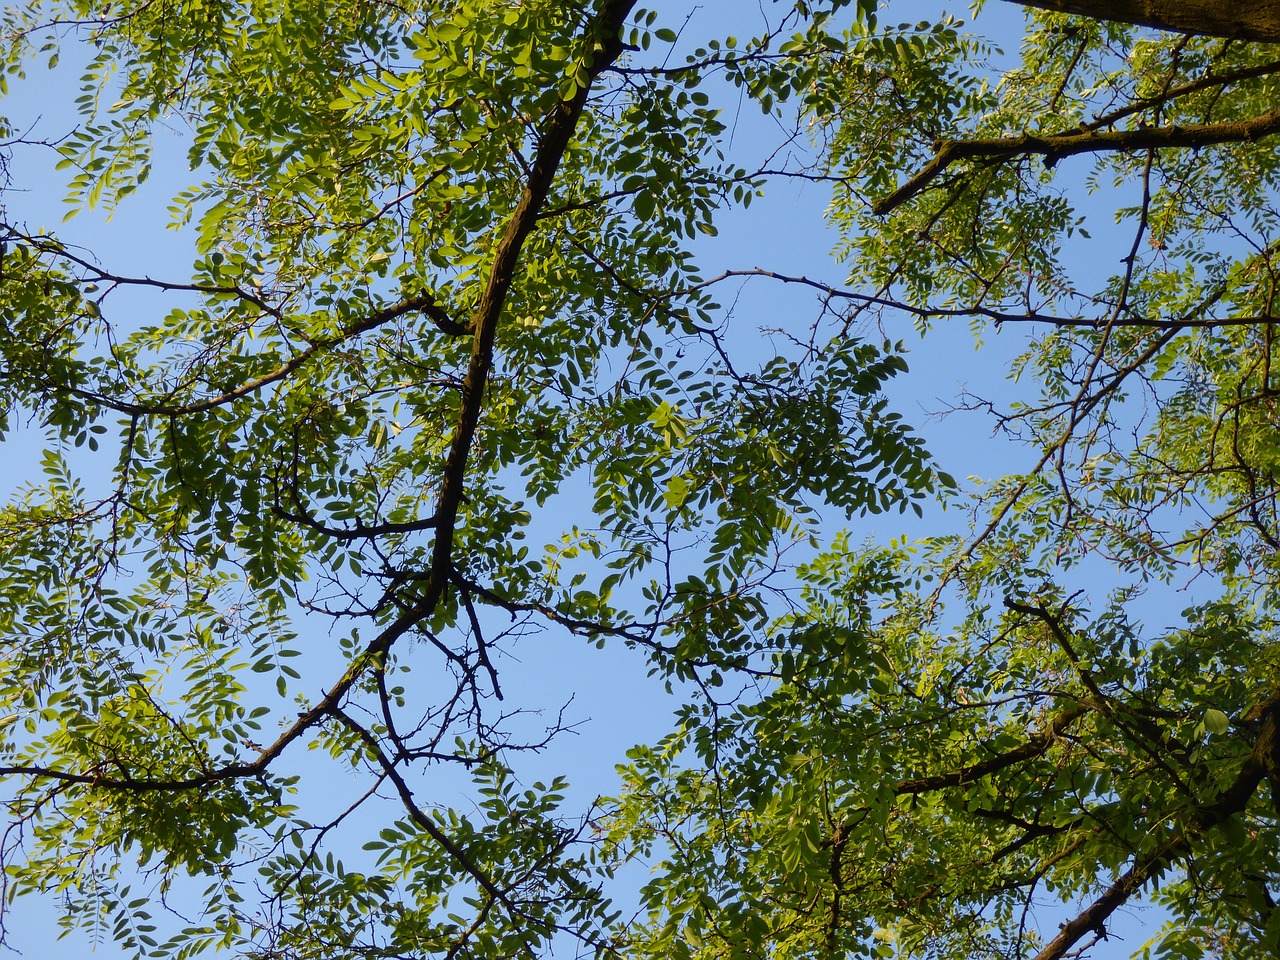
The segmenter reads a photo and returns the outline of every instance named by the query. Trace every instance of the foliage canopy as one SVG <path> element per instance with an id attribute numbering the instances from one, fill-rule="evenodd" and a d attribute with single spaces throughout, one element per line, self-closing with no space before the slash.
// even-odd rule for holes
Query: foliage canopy
<path id="1" fill-rule="evenodd" d="M 97 929 L 136 957 L 350 958 L 531 956 L 574 949 L 621 957 L 1061 957 L 1100 947 L 1119 907 L 1143 899 L 1164 907 L 1149 955 L 1274 957 L 1280 949 L 1280 714 L 1277 387 L 1271 380 L 1280 225 L 1280 60 L 1270 45 L 1035 12 L 1012 64 L 952 16 L 893 26 L 894 6 L 797 0 L 766 5 L 750 39 L 682 37 L 671 14 L 626 1 L 448 0 L 420 4 L 34 1 L 3 14 L 10 81 L 66 55 L 84 75 L 72 132 L 49 142 L 9 130 L 6 157 L 54 155 L 66 178 L 71 224 L 43 230 L 6 215 L 0 230 L 0 428 L 44 431 L 44 458 L 0 512 L 0 768 L 8 823 L 0 841 L 5 903 L 59 896 L 67 925 Z M 535 655 L 538 630 L 639 651 L 681 703 L 670 737 L 622 756 L 617 796 L 575 809 L 561 779 L 524 783 L 523 758 L 563 730 L 534 731 L 502 692 L 510 657 Z M 959 319 L 981 336 L 1026 330 L 1011 399 L 969 397 L 1027 457 L 1020 471 L 956 484 L 889 400 L 908 322 L 925 335 Z M 756 269 L 707 276 L 698 261 L 731 211 L 796 178 L 830 186 L 843 284 Z M 131 203 L 169 127 L 185 132 L 191 183 L 172 199 L 172 224 L 196 251 L 189 277 L 129 274 L 73 241 L 79 211 Z M 833 527 L 869 514 L 924 514 L 941 499 L 968 513 L 966 532 L 869 544 Z M 816 292 L 809 311 L 769 321 L 720 304 L 743 282 Z M 784 143 L 764 165 L 735 154 L 735 112 L 751 108 Z M 316 816 L 336 770 L 357 787 L 340 811 Z M 200 904 L 161 923 L 170 892 L 192 881 Z M 1192 581 L 1212 597 L 1174 616 L 1167 600 Z M 630 913 L 624 883 L 636 860 L 654 868 Z M 470 785 L 450 804 L 436 793 L 453 769 Z"/>

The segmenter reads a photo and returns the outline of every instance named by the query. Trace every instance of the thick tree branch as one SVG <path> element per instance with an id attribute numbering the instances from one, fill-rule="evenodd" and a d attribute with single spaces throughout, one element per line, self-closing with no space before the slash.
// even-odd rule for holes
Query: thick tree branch
<path id="1" fill-rule="evenodd" d="M 877 215 L 888 214 L 923 191 L 952 165 L 962 160 L 977 159 L 1002 163 L 1022 156 L 1043 155 L 1047 166 L 1064 157 L 1078 154 L 1168 148 L 1194 148 L 1226 143 L 1254 141 L 1280 133 L 1280 108 L 1258 116 L 1244 120 L 1218 123 L 1142 128 L 1127 130 L 1074 131 L 1048 135 L 1032 133 L 1014 137 L 967 140 L 945 140 L 938 143 L 934 158 L 904 184 L 888 196 L 872 204 L 872 211 Z"/>
<path id="2" fill-rule="evenodd" d="M 1259 42 L 1280 42 L 1280 0 L 1008 0 L 1019 5 L 1107 21 L 1126 23 L 1181 33 L 1188 33 Z"/>
<path id="3" fill-rule="evenodd" d="M 488 278 L 472 318 L 473 344 L 468 370 L 461 387 L 462 402 L 444 472 L 436 512 L 437 531 L 432 558 L 429 593 L 440 596 L 451 573 L 454 530 L 463 493 L 466 469 L 492 365 L 496 331 L 524 241 L 536 225 L 561 160 L 569 144 L 588 97 L 591 83 L 579 86 L 572 98 L 558 103 L 543 128 L 525 188 L 496 248 Z M 589 74 L 591 82 L 623 53 L 621 30 L 635 0 L 604 0 L 585 31 L 588 48 L 595 51 Z"/>

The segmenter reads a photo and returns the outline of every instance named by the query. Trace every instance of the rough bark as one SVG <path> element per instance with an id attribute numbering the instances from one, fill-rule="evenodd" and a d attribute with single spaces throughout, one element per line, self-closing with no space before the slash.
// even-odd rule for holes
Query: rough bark
<path id="1" fill-rule="evenodd" d="M 1006 0 L 1021 5 L 1089 17 L 1095 19 L 1127 23 L 1165 30 L 1258 42 L 1280 42 L 1280 0 Z"/>

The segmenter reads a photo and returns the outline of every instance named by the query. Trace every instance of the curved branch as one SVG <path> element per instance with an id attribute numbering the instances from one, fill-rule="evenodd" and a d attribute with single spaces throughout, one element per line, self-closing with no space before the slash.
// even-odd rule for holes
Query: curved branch
<path id="1" fill-rule="evenodd" d="M 1155 95 L 1140 97 L 1133 102 L 1100 115 L 1081 125 L 1081 130 L 1095 130 L 1111 126 L 1125 118 L 1173 101 L 1189 94 L 1216 87 L 1223 88 L 1242 81 L 1270 75 L 1280 71 L 1280 61 L 1275 60 L 1221 73 L 1207 72 L 1194 80 L 1176 86 L 1172 86 Z"/>
<path id="2" fill-rule="evenodd" d="M 109 777 L 97 772 L 73 772 L 35 765 L 0 766 L 0 776 L 23 776 L 125 791 L 179 791 L 205 788 L 218 783 L 264 775 L 270 766 L 288 747 L 324 718 L 336 715 L 342 700 L 371 664 L 381 661 L 397 640 L 431 614 L 433 608 L 420 601 L 405 610 L 396 620 L 368 643 L 360 655 L 354 658 L 336 684 L 312 707 L 299 713 L 297 719 L 251 761 L 234 763 L 193 776 L 169 779 L 140 779 L 128 775 Z"/>
<path id="3" fill-rule="evenodd" d="M 433 529 L 436 525 L 435 517 L 426 517 L 411 521 L 394 522 L 390 521 L 368 524 L 357 518 L 350 527 L 330 527 L 300 508 L 296 511 L 287 510 L 277 499 L 271 506 L 273 514 L 280 518 L 297 524 L 328 538 L 344 542 L 378 539 L 398 534 L 405 534 Z"/>
<path id="4" fill-rule="evenodd" d="M 488 649 L 470 592 L 461 578 L 454 578 L 460 589 L 462 601 L 467 613 L 472 632 L 476 642 L 478 663 L 485 668 L 489 676 L 497 700 L 502 700 L 503 696 L 499 682 L 498 674 L 488 654 Z"/>
<path id="5" fill-rule="evenodd" d="M 89 260 L 72 254 L 59 242 L 51 238 L 24 234 L 7 223 L 0 223 L 5 231 L 5 239 L 14 239 L 36 250 L 59 258 L 77 266 L 88 273 L 92 281 L 107 283 L 118 286 L 139 286 L 167 292 L 190 292 L 214 296 L 231 296 L 255 306 L 266 314 L 281 320 L 281 312 L 256 294 L 235 284 L 229 285 L 172 282 L 145 277 L 133 277 L 116 274 L 101 268 Z"/>
<path id="6" fill-rule="evenodd" d="M 1074 131 L 1048 135 L 1030 133 L 1015 137 L 939 141 L 933 159 L 893 193 L 872 204 L 873 213 L 882 217 L 916 196 L 954 164 L 967 159 L 989 160 L 998 164 L 1023 156 L 1044 155 L 1046 165 L 1051 166 L 1063 157 L 1079 154 L 1169 148 L 1192 148 L 1257 140 L 1280 133 L 1280 108 L 1245 120 L 1208 124 L 1177 125 L 1116 131 Z"/>
<path id="7" fill-rule="evenodd" d="M 348 326 L 335 335 L 313 340 L 307 348 L 268 372 L 220 394 L 185 404 L 154 404 L 125 401 L 79 388 L 68 388 L 71 394 L 129 416 L 147 416 L 178 417 L 207 411 L 258 391 L 291 375 L 313 359 L 340 344 L 409 313 L 424 312 L 439 326 L 440 322 L 436 315 L 444 313 L 430 296 L 425 294 L 409 298 L 372 313 Z"/>

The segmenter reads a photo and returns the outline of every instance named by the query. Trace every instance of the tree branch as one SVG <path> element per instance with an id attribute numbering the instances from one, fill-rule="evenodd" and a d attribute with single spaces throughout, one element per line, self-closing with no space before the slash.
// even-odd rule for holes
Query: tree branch
<path id="1" fill-rule="evenodd" d="M 430 295 L 418 295 L 373 312 L 349 325 L 337 334 L 312 341 L 307 348 L 262 376 L 247 381 L 222 393 L 185 404 L 150 403 L 125 401 L 79 388 L 69 388 L 68 392 L 98 405 L 132 416 L 178 417 L 207 411 L 258 391 L 291 375 L 313 359 L 340 344 L 409 313 L 424 312 L 440 325 L 433 312 L 441 310 Z"/>
<path id="2" fill-rule="evenodd" d="M 587 83 L 579 86 L 571 99 L 558 102 L 541 132 L 539 143 L 522 195 L 496 247 L 488 278 L 472 317 L 473 343 L 468 369 L 461 386 L 462 402 L 445 466 L 435 516 L 437 525 L 428 590 L 432 607 L 444 589 L 452 569 L 453 536 L 463 492 L 466 469 L 492 364 L 497 327 L 524 241 L 536 225 L 557 170 L 585 106 L 592 82 L 624 51 L 620 33 L 635 0 L 605 0 L 585 30 L 585 42 L 594 52 Z"/>
<path id="3" fill-rule="evenodd" d="M 1256 326 L 1276 322 L 1278 318 L 1267 315 L 1254 315 L 1224 318 L 1205 317 L 1200 314 L 1211 304 L 1205 303 L 1179 317 L 1165 319 L 1136 316 L 1058 316 L 1032 311 L 1016 313 L 979 305 L 956 307 L 915 305 L 889 297 L 856 292 L 805 276 L 788 275 L 761 268 L 726 270 L 716 276 L 680 289 L 665 296 L 683 296 L 737 278 L 765 278 L 785 284 L 806 286 L 831 299 L 844 300 L 870 307 L 897 310 L 923 320 L 937 319 L 984 318 L 996 324 L 1042 324 L 1050 327 L 1092 329 L 1134 328 L 1172 331 Z"/>
<path id="4" fill-rule="evenodd" d="M 956 771 L 932 776 L 901 781 L 895 788 L 896 795 L 916 795 L 974 782 L 987 775 L 1044 754 L 1066 729 L 1091 710 L 1090 706 L 1076 705 L 1052 717 L 1043 730 L 1014 747 L 986 760 L 975 763 Z"/>
<path id="5" fill-rule="evenodd" d="M 426 833 L 494 900 L 501 903 L 511 917 L 518 921 L 531 922 L 532 918 L 518 909 L 508 893 L 498 886 L 488 872 L 481 868 L 467 851 L 454 842 L 418 804 L 408 783 L 396 768 L 395 759 L 388 757 L 375 737 L 352 718 L 340 710 L 334 710 L 334 716 L 359 738 L 382 772 L 394 785 L 405 809 L 414 823 Z M 525 943 L 525 948 L 531 957 L 534 953 Z"/>
<path id="6" fill-rule="evenodd" d="M 1126 23 L 1174 32 L 1195 34 L 1258 42 L 1280 42 L 1280 0 L 1008 0 L 1019 5 L 1106 21 Z"/>
<path id="7" fill-rule="evenodd" d="M 1063 157 L 1078 154 L 1168 148 L 1188 148 L 1258 140 L 1280 132 L 1280 108 L 1250 119 L 1212 124 L 1177 125 L 1116 131 L 1074 131 L 1047 135 L 1030 133 L 1015 137 L 939 141 L 933 159 L 893 193 L 872 204 L 872 213 L 882 216 L 891 212 L 924 190 L 956 162 L 968 159 L 982 159 L 1002 163 L 1021 156 L 1043 155 L 1047 166 L 1051 166 Z"/>

